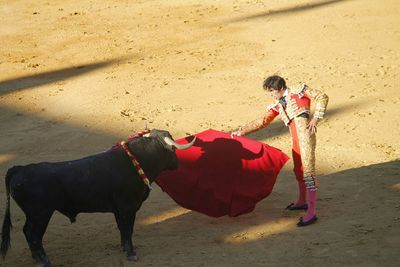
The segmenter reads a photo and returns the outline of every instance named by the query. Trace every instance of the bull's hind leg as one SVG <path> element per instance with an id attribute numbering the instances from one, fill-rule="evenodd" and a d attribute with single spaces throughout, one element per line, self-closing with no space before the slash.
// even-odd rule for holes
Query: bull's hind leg
<path id="1" fill-rule="evenodd" d="M 32 258 L 43 265 L 45 267 L 50 267 L 52 266 L 44 250 L 42 243 L 43 236 L 45 232 L 51 217 L 54 211 L 50 211 L 44 212 L 43 211 L 35 214 L 26 214 L 26 220 L 25 224 L 23 228 L 24 233 L 29 246 L 32 253 Z"/>
<path id="2" fill-rule="evenodd" d="M 136 215 L 136 212 L 129 210 L 119 210 L 118 212 L 114 213 L 115 218 L 117 222 L 118 227 L 120 231 L 121 237 L 121 245 L 124 252 L 126 252 L 128 260 L 135 261 L 137 260 L 137 257 L 136 252 L 133 245 L 132 238 L 134 223 Z"/>

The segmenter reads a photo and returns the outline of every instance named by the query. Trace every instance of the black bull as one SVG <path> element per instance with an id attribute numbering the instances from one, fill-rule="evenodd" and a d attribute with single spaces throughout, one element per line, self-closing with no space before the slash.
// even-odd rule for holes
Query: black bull
<path id="1" fill-rule="evenodd" d="M 121 146 L 105 152 L 77 160 L 55 163 L 41 163 L 24 166 L 15 166 L 9 169 L 5 178 L 7 198 L 6 210 L 2 230 L 1 254 L 4 258 L 10 246 L 10 231 L 11 227 L 10 208 L 10 194 L 26 215 L 26 220 L 23 231 L 34 259 L 45 266 L 52 266 L 42 246 L 42 239 L 52 215 L 56 210 L 68 217 L 73 223 L 78 213 L 85 212 L 110 212 L 114 214 L 121 237 L 121 245 L 129 260 L 136 260 L 137 256 L 133 246 L 132 237 L 136 213 L 147 198 L 150 190 L 145 184 L 134 167 L 130 159 Z M 178 168 L 178 160 L 174 148 L 184 149 L 189 147 L 176 144 L 169 133 L 165 131 L 152 130 L 150 136 L 136 138 L 128 142 L 129 149 L 134 154 L 151 183 L 157 178 L 162 171 Z M 165 142 L 165 137 L 173 142 Z"/>

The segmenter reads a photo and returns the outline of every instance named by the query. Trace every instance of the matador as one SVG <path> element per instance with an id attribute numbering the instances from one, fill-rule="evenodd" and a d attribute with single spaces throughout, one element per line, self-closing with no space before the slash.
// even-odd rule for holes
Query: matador
<path id="1" fill-rule="evenodd" d="M 304 84 L 294 87 L 287 87 L 285 80 L 281 77 L 276 75 L 268 77 L 264 82 L 263 88 L 269 92 L 271 96 L 275 99 L 275 103 L 267 107 L 266 112 L 263 116 L 242 126 L 231 134 L 234 135 L 246 135 L 266 127 L 279 115 L 286 126 L 288 126 L 292 137 L 292 154 L 294 166 L 294 172 L 298 183 L 299 195 L 298 200 L 287 206 L 286 209 L 291 210 L 307 210 L 306 214 L 301 218 L 297 224 L 299 226 L 304 226 L 309 225 L 317 221 L 316 210 L 316 193 L 318 188 L 316 183 L 315 170 L 316 127 L 318 122 L 324 117 L 328 102 L 328 96 L 319 90 L 311 88 Z M 315 101 L 315 112 L 311 116 L 310 107 L 312 101 Z"/>

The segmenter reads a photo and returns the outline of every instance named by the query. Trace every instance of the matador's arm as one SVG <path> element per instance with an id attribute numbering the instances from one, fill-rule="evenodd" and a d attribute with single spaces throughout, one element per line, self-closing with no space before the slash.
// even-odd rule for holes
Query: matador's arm
<path id="1" fill-rule="evenodd" d="M 246 124 L 240 127 L 239 128 L 236 132 L 240 135 L 246 135 L 268 126 L 274 119 L 279 113 L 275 110 L 271 108 L 269 108 L 265 114 L 265 115 Z"/>
<path id="2" fill-rule="evenodd" d="M 303 87 L 303 92 L 316 102 L 315 112 L 313 117 L 318 120 L 320 120 L 324 117 L 327 106 L 329 99 L 329 98 L 326 94 L 319 90 L 315 89 L 313 89 L 304 84 Z"/>

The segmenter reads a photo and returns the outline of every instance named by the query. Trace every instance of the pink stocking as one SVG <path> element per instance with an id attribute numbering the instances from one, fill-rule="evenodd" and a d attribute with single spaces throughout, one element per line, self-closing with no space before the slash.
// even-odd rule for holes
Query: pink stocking
<path id="1" fill-rule="evenodd" d="M 315 180 L 315 178 L 311 176 L 309 176 L 304 178 L 305 184 L 307 189 L 308 197 L 308 208 L 306 213 L 303 217 L 303 222 L 307 222 L 314 218 L 316 216 L 316 212 L 317 188 Z"/>
<path id="2" fill-rule="evenodd" d="M 307 189 L 308 193 L 308 208 L 306 213 L 303 217 L 303 221 L 306 222 L 313 218 L 316 214 L 316 203 L 317 193 L 316 191 L 312 191 L 309 189 Z"/>

